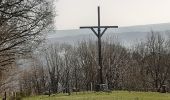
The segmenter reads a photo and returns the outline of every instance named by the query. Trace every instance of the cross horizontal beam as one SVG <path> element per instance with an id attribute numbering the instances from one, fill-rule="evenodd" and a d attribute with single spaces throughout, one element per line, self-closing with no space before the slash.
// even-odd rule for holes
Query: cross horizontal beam
<path id="1" fill-rule="evenodd" d="M 118 26 L 99 26 L 101 27 L 95 26 L 82 26 L 84 27 L 80 27 L 80 29 L 91 28 L 118 28 Z"/>

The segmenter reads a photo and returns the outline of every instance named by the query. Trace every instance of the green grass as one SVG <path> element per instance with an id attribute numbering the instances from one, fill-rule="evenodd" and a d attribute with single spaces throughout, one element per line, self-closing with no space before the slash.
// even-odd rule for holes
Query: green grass
<path id="1" fill-rule="evenodd" d="M 164 93 L 148 92 L 136 92 L 120 91 L 114 91 L 111 93 L 105 93 L 99 92 L 101 93 L 97 92 L 96 93 L 92 92 L 81 92 L 77 94 L 75 94 L 75 93 L 69 96 L 65 94 L 59 94 L 51 96 L 51 97 L 43 95 L 39 96 L 31 97 L 24 98 L 23 100 L 170 100 L 170 94 L 168 93 L 166 93 L 162 94 Z"/>

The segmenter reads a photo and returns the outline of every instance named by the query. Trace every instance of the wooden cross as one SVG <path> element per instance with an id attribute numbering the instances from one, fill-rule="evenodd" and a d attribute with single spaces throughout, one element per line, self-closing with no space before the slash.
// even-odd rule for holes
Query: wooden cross
<path id="1" fill-rule="evenodd" d="M 82 29 L 91 29 L 96 36 L 97 36 L 98 40 L 98 58 L 99 72 L 98 76 L 99 74 L 99 84 L 104 84 L 103 77 L 103 68 L 102 63 L 101 48 L 101 38 L 108 28 L 118 28 L 118 26 L 101 26 L 100 23 L 100 8 L 98 5 L 98 26 L 84 26 L 79 28 Z M 97 29 L 97 32 L 94 30 Z M 101 29 L 104 29 L 102 32 Z"/>

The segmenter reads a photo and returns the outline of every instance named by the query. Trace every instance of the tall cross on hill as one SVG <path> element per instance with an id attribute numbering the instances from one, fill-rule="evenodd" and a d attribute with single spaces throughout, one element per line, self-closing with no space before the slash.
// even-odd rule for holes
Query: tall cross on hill
<path id="1" fill-rule="evenodd" d="M 96 36 L 97 36 L 98 40 L 98 58 L 99 72 L 98 73 L 99 77 L 98 75 L 99 83 L 100 84 L 104 84 L 103 75 L 103 68 L 102 63 L 101 48 L 101 38 L 108 28 L 118 28 L 118 26 L 101 26 L 100 23 L 100 8 L 98 5 L 98 26 L 84 26 L 79 28 L 82 29 L 91 29 Z M 95 29 L 97 29 L 97 33 L 96 30 Z M 103 30 L 103 31 L 100 30 L 104 29 Z"/>

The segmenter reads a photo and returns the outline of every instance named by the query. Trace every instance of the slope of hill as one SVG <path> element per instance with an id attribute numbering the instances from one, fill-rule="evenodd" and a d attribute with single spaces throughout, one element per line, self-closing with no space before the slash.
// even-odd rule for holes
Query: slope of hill
<path id="1" fill-rule="evenodd" d="M 104 35 L 103 38 L 104 40 L 106 37 L 110 37 L 112 36 L 117 37 L 120 42 L 123 42 L 124 45 L 128 45 L 132 44 L 137 41 L 144 40 L 145 38 L 151 31 L 159 32 L 164 35 L 162 36 L 168 37 L 170 34 L 170 23 L 166 23 L 162 24 L 157 24 L 143 25 L 133 26 L 125 27 L 121 27 L 117 29 L 108 29 Z M 47 41 L 50 42 L 68 43 L 72 43 L 71 44 L 78 42 L 77 41 L 92 39 L 96 39 L 95 35 L 94 34 L 91 30 L 85 29 L 79 29 L 75 30 L 55 30 L 48 34 Z"/>

